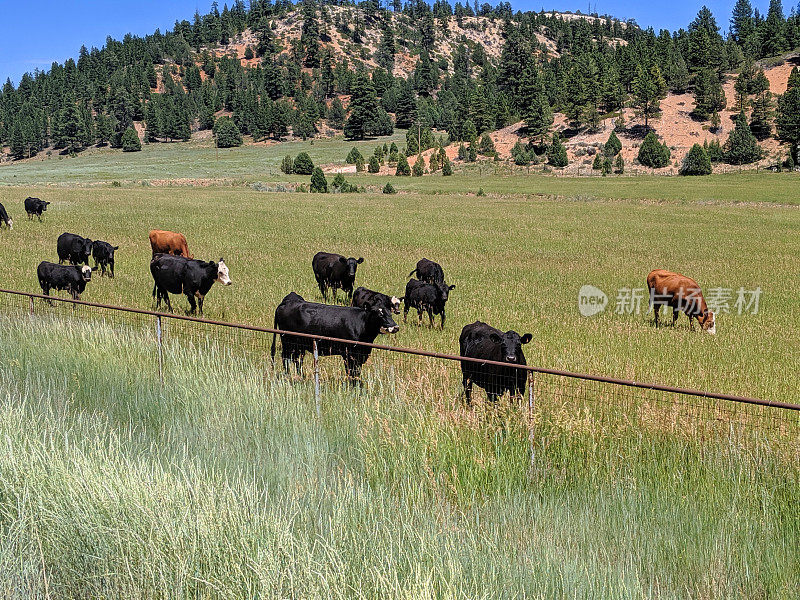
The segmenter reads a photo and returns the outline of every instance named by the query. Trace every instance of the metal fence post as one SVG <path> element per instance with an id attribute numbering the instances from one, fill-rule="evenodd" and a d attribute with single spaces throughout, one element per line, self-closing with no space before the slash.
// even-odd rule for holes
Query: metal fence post
<path id="1" fill-rule="evenodd" d="M 313 341 L 313 361 L 314 379 L 315 397 L 317 417 L 319 418 L 321 414 L 320 381 L 319 376 L 318 349 L 318 343 L 315 338 Z"/>
<path id="2" fill-rule="evenodd" d="M 160 380 L 163 386 L 164 381 L 163 368 L 163 356 L 162 333 L 162 325 L 161 316 L 156 316 L 156 330 L 158 350 L 158 356 L 159 374 Z"/>
<path id="3" fill-rule="evenodd" d="M 530 455 L 531 467 L 533 469 L 535 453 L 534 447 L 535 439 L 534 441 L 533 420 L 534 398 L 534 371 L 528 371 L 528 417 L 529 439 Z"/>

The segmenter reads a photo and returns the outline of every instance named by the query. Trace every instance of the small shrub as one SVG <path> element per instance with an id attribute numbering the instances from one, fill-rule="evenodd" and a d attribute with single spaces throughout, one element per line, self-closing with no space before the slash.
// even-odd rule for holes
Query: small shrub
<path id="1" fill-rule="evenodd" d="M 395 194 L 397 193 L 395 189 L 392 185 L 391 183 L 387 183 L 383 188 L 382 193 L 385 194 Z"/>
<path id="2" fill-rule="evenodd" d="M 601 171 L 603 176 L 606 176 L 612 173 L 612 163 L 610 157 L 605 157 L 602 162 Z"/>
<path id="3" fill-rule="evenodd" d="M 669 149 L 666 144 L 659 142 L 655 133 L 651 131 L 646 136 L 642 144 L 639 149 L 638 158 L 639 162 L 646 166 L 654 168 L 662 168 L 668 166 L 670 162 L 671 154 Z"/>
<path id="4" fill-rule="evenodd" d="M 481 197 L 486 196 L 485 192 L 482 187 L 480 187 L 477 193 L 477 196 Z"/>
<path id="5" fill-rule="evenodd" d="M 363 157 L 358 148 L 354 146 L 350 151 L 347 156 L 345 160 L 346 164 L 356 164 L 359 157 L 363 163 Z"/>
<path id="6" fill-rule="evenodd" d="M 314 167 L 311 177 L 311 184 L 310 191 L 313 193 L 328 193 L 328 187 L 327 180 L 322 170 L 318 167 Z"/>
<path id="7" fill-rule="evenodd" d="M 368 173 L 378 173 L 380 170 L 380 163 L 378 157 L 374 154 L 370 159 L 368 166 Z"/>
<path id="8" fill-rule="evenodd" d="M 615 170 L 617 174 L 624 174 L 624 160 L 621 153 L 619 154 L 618 154 L 615 160 Z"/>
<path id="9" fill-rule="evenodd" d="M 413 167 L 412 172 L 412 176 L 417 177 L 424 175 L 424 160 L 422 156 L 423 155 L 419 155 Z"/>
<path id="10" fill-rule="evenodd" d="M 302 175 L 311 175 L 314 169 L 314 165 L 308 153 L 304 152 L 300 152 L 294 160 L 293 165 L 293 169 L 294 173 Z"/>
<path id="11" fill-rule="evenodd" d="M 141 142 L 134 128 L 130 127 L 123 133 L 121 140 L 121 144 L 123 152 L 136 152 L 142 150 Z"/>
<path id="12" fill-rule="evenodd" d="M 696 143 L 692 147 L 680 167 L 679 174 L 685 176 L 698 176 L 711 174 L 712 170 L 711 162 L 706 152 L 701 145 Z"/>
<path id="13" fill-rule="evenodd" d="M 243 142 L 241 133 L 233 120 L 227 116 L 222 116 L 214 124 L 212 130 L 216 143 L 219 148 L 228 148 L 241 146 Z"/>
<path id="14" fill-rule="evenodd" d="M 406 158 L 405 154 L 400 154 L 398 158 L 396 173 L 396 176 L 411 176 L 411 169 Z"/>
<path id="15" fill-rule="evenodd" d="M 356 160 L 355 164 L 357 173 L 358 172 L 363 172 L 365 169 L 365 163 L 363 157 L 359 155 Z"/>
<path id="16" fill-rule="evenodd" d="M 613 157 L 617 155 L 621 151 L 622 147 L 621 142 L 613 129 L 604 147 L 604 151 L 605 155 L 609 157 Z"/>
<path id="17" fill-rule="evenodd" d="M 481 155 L 488 156 L 495 156 L 497 153 L 493 141 L 491 137 L 488 133 L 484 133 L 481 137 L 479 142 L 478 151 Z"/>
<path id="18" fill-rule="evenodd" d="M 596 154 L 594 159 L 592 163 L 592 169 L 595 170 L 601 170 L 601 169 L 603 165 L 603 161 L 600 154 Z"/>
<path id="19" fill-rule="evenodd" d="M 452 176 L 453 172 L 451 163 L 449 159 L 446 156 L 442 167 L 442 175 L 445 176 Z"/>
<path id="20" fill-rule="evenodd" d="M 121 182 L 116 180 L 115 180 L 113 181 L 112 182 L 112 187 L 118 188 L 121 187 Z"/>
<path id="21" fill-rule="evenodd" d="M 548 162 L 552 166 L 561 168 L 568 165 L 568 158 L 566 150 L 560 139 L 560 136 L 557 132 L 553 134 L 552 142 L 547 152 Z"/>
<path id="22" fill-rule="evenodd" d="M 280 170 L 284 173 L 289 175 L 294 173 L 294 162 L 291 156 L 287 155 L 282 161 L 280 166 Z"/>

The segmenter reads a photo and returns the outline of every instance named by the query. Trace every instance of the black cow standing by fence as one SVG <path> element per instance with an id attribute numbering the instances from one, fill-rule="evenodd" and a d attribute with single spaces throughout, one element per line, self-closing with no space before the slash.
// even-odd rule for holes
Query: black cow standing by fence
<path id="1" fill-rule="evenodd" d="M 327 300 L 327 290 L 332 288 L 335 301 L 338 289 L 342 289 L 352 300 L 353 292 L 353 287 L 356 275 L 357 266 L 364 262 L 363 256 L 357 259 L 352 257 L 348 258 L 338 254 L 322 252 L 318 252 L 312 259 L 312 266 L 314 274 L 323 298 Z"/>
<path id="2" fill-rule="evenodd" d="M 9 229 L 13 229 L 13 220 L 11 219 L 2 203 L 0 203 L 0 225 L 1 227 L 4 223 Z"/>
<path id="3" fill-rule="evenodd" d="M 362 287 L 358 287 L 353 293 L 352 306 L 363 308 L 368 304 L 374 306 L 381 306 L 385 309 L 396 314 L 400 314 L 400 299 L 395 296 L 391 296 Z"/>
<path id="4" fill-rule="evenodd" d="M 414 270 L 411 271 L 408 276 L 410 279 L 416 272 L 418 280 L 429 283 L 445 283 L 444 273 L 442 267 L 437 263 L 426 258 L 422 258 L 417 264 Z"/>
<path id="5" fill-rule="evenodd" d="M 410 308 L 415 308 L 418 313 L 419 323 L 421 327 L 423 312 L 428 312 L 431 328 L 434 324 L 434 315 L 441 314 L 441 328 L 444 328 L 446 315 L 445 306 L 448 300 L 450 291 L 454 289 L 455 285 L 447 285 L 443 283 L 427 283 L 414 279 L 407 281 L 405 295 L 402 299 L 404 303 L 404 323 Z"/>
<path id="6" fill-rule="evenodd" d="M 151 273 L 154 280 L 153 297 L 156 301 L 156 310 L 160 307 L 162 298 L 171 313 L 172 309 L 168 294 L 184 294 L 187 298 L 193 314 L 199 305 L 200 316 L 203 314 L 203 305 L 205 297 L 215 282 L 219 282 L 224 285 L 231 285 L 228 268 L 221 257 L 219 263 L 186 258 L 179 255 L 158 254 L 151 260 L 150 267 Z"/>
<path id="7" fill-rule="evenodd" d="M 463 327 L 459 340 L 461 356 L 497 362 L 504 362 L 514 365 L 527 365 L 521 345 L 529 343 L 533 336 L 528 333 L 521 336 L 513 330 L 503 332 L 483 322 L 477 321 Z M 512 395 L 523 395 L 526 389 L 527 371 L 509 366 L 488 365 L 469 361 L 461 361 L 463 384 L 467 404 L 470 404 L 473 383 L 485 390 L 490 401 L 495 401 L 507 391 Z"/>
<path id="8" fill-rule="evenodd" d="M 296 293 L 292 292 L 284 298 L 275 311 L 274 325 L 276 329 L 368 343 L 372 343 L 380 333 L 391 334 L 398 332 L 399 327 L 391 317 L 391 313 L 381 306 L 367 304 L 364 308 L 338 306 L 308 302 Z M 343 359 L 346 373 L 352 382 L 358 380 L 363 366 L 371 354 L 372 347 L 324 340 L 318 340 L 317 345 L 318 356 L 340 355 Z M 305 352 L 313 352 L 313 342 L 311 338 L 281 334 L 281 349 L 285 372 L 289 374 L 290 364 L 294 362 L 298 375 L 301 371 Z M 271 356 L 274 362 L 276 348 L 276 334 L 273 334 Z"/>
<path id="9" fill-rule="evenodd" d="M 87 282 L 91 281 L 91 272 L 97 268 L 93 269 L 86 265 L 80 266 L 68 266 L 44 261 L 39 264 L 37 271 L 37 275 L 40 286 L 44 295 L 49 296 L 50 289 L 68 291 L 74 300 L 80 300 L 80 295 L 85 289 Z"/>
<path id="10" fill-rule="evenodd" d="M 115 262 L 115 251 L 119 249 L 119 246 L 114 246 L 104 241 L 94 241 L 92 247 L 92 255 L 95 261 L 95 265 L 101 269 L 100 277 L 104 276 L 108 268 L 110 278 L 114 278 Z"/>
<path id="11" fill-rule="evenodd" d="M 57 252 L 59 259 L 59 264 L 66 262 L 73 265 L 77 265 L 82 263 L 88 265 L 93 243 L 90 239 L 78 235 L 64 232 L 60 235 L 57 241 Z"/>
<path id="12" fill-rule="evenodd" d="M 40 200 L 39 198 L 27 197 L 24 202 L 24 206 L 29 220 L 36 216 L 40 222 L 41 221 L 42 213 L 47 210 L 47 206 L 51 203 L 49 202 Z"/>

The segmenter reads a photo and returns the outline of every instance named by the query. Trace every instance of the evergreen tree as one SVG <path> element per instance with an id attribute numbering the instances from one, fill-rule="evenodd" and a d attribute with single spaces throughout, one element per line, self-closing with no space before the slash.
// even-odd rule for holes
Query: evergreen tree
<path id="1" fill-rule="evenodd" d="M 327 116 L 327 121 L 329 126 L 335 129 L 341 129 L 343 128 L 346 116 L 346 112 L 340 99 L 337 97 L 332 100 L 330 109 Z"/>
<path id="2" fill-rule="evenodd" d="M 723 66 L 725 54 L 723 40 L 719 32 L 719 28 L 713 15 L 708 7 L 703 6 L 696 17 L 688 27 L 687 40 L 688 65 L 691 71 L 696 72 L 708 68 L 716 70 Z"/>
<path id="3" fill-rule="evenodd" d="M 318 167 L 314 167 L 311 177 L 310 191 L 313 193 L 328 193 L 328 185 L 327 180 L 322 170 Z"/>
<path id="4" fill-rule="evenodd" d="M 791 145 L 791 152 L 795 157 L 795 164 L 800 158 L 798 155 L 798 146 L 800 146 L 800 73 L 796 66 L 792 72 L 789 79 L 789 86 L 786 92 L 779 98 L 776 119 L 776 124 L 778 136 L 782 141 L 787 142 Z"/>
<path id="5" fill-rule="evenodd" d="M 707 175 L 711 174 L 712 170 L 711 162 L 703 146 L 695 143 L 685 158 L 679 171 L 679 175 L 690 176 Z"/>
<path id="6" fill-rule="evenodd" d="M 450 176 L 453 174 L 451 162 L 450 162 L 449 158 L 445 158 L 445 161 L 442 166 L 442 175 L 445 176 Z"/>
<path id="7" fill-rule="evenodd" d="M 123 152 L 132 152 L 141 151 L 142 148 L 141 143 L 135 129 L 131 127 L 123 133 L 121 140 L 121 145 Z"/>
<path id="8" fill-rule="evenodd" d="M 231 118 L 226 116 L 221 116 L 216 122 L 213 129 L 213 133 L 217 147 L 224 148 L 237 147 L 242 145 L 243 141 L 239 129 Z"/>
<path id="9" fill-rule="evenodd" d="M 355 145 L 349 152 L 345 160 L 346 163 L 355 165 L 359 160 L 363 161 L 363 156 Z"/>
<path id="10" fill-rule="evenodd" d="M 314 169 L 314 165 L 312 160 L 307 152 L 300 152 L 294 160 L 293 163 L 293 172 L 297 174 L 306 175 L 311 175 Z"/>
<path id="11" fill-rule="evenodd" d="M 638 159 L 641 164 L 653 168 L 662 168 L 668 166 L 671 156 L 669 148 L 664 144 L 660 143 L 655 133 L 651 131 L 646 136 L 639 150 Z"/>
<path id="12" fill-rule="evenodd" d="M 657 65 L 653 65 L 648 69 L 639 66 L 637 70 L 637 74 L 633 82 L 633 98 L 634 106 L 638 109 L 638 113 L 644 117 L 645 125 L 646 129 L 649 125 L 649 119 L 654 117 L 660 113 L 660 102 L 666 96 L 667 88 L 666 83 Z"/>
<path id="13" fill-rule="evenodd" d="M 781 0 L 770 0 L 768 14 L 763 26 L 763 31 L 760 37 L 761 41 L 762 53 L 768 56 L 777 55 L 782 53 L 788 49 L 788 45 L 785 34 L 786 26 Z"/>
<path id="14" fill-rule="evenodd" d="M 396 50 L 394 34 L 391 24 L 388 19 L 382 22 L 381 31 L 381 40 L 375 54 L 375 59 L 378 65 L 385 69 L 391 74 L 394 69 L 395 58 Z"/>
<path id="15" fill-rule="evenodd" d="M 282 161 L 280 166 L 280 170 L 284 173 L 289 175 L 294 173 L 294 162 L 291 156 L 287 155 Z"/>
<path id="16" fill-rule="evenodd" d="M 762 151 L 755 137 L 751 131 L 744 113 L 742 112 L 736 117 L 735 126 L 724 146 L 724 151 L 725 161 L 730 164 L 739 165 L 752 163 L 760 159 L 762 155 Z"/>
<path id="17" fill-rule="evenodd" d="M 380 170 L 380 163 L 377 157 L 373 154 L 370 158 L 368 165 L 368 172 L 373 173 L 378 173 Z"/>
<path id="18" fill-rule="evenodd" d="M 533 64 L 529 64 L 523 71 L 519 92 L 520 100 L 522 107 L 522 117 L 529 136 L 544 139 L 553 123 L 554 118 L 546 93 L 543 80 L 537 68 Z"/>
<path id="19" fill-rule="evenodd" d="M 595 170 L 601 170 L 603 163 L 602 155 L 600 153 L 596 153 L 592 165 L 592 169 Z"/>
<path id="20" fill-rule="evenodd" d="M 601 169 L 602 176 L 606 176 L 612 173 L 612 163 L 610 157 L 605 157 L 602 162 Z"/>
<path id="21" fill-rule="evenodd" d="M 606 156 L 613 157 L 617 155 L 621 151 L 622 147 L 621 142 L 613 129 L 604 147 L 604 152 Z"/>
<path id="22" fill-rule="evenodd" d="M 98 145 L 107 145 L 109 142 L 113 134 L 113 125 L 110 118 L 105 113 L 99 112 L 96 117 L 96 124 L 95 128 L 97 141 Z"/>
<path id="23" fill-rule="evenodd" d="M 568 160 L 566 149 L 561 141 L 560 135 L 557 132 L 552 135 L 552 142 L 547 152 L 548 162 L 551 165 L 559 168 L 567 166 Z"/>
<path id="24" fill-rule="evenodd" d="M 302 10 L 303 22 L 300 39 L 300 44 L 304 57 L 304 65 L 307 67 L 317 67 L 320 65 L 321 51 L 319 41 L 320 37 L 316 6 L 313 0 L 304 0 Z"/>
<path id="25" fill-rule="evenodd" d="M 411 175 L 411 170 L 405 155 L 401 153 L 398 158 L 397 167 L 395 175 L 398 176 L 407 176 Z"/>
<path id="26" fill-rule="evenodd" d="M 379 107 L 376 94 L 373 85 L 363 72 L 356 75 L 352 88 L 352 94 L 350 104 L 350 114 L 344 126 L 345 137 L 352 139 L 364 139 L 370 131 L 374 120 L 379 111 Z"/>
<path id="27" fill-rule="evenodd" d="M 726 107 L 727 101 L 717 73 L 710 69 L 703 69 L 698 75 L 696 80 L 694 93 L 695 99 L 695 106 L 692 114 L 697 118 L 703 120 L 708 120 L 713 113 L 721 111 Z"/>
<path id="28" fill-rule="evenodd" d="M 624 174 L 624 160 L 621 153 L 617 155 L 614 165 L 616 173 L 622 175 L 620 174 Z"/>
<path id="29" fill-rule="evenodd" d="M 418 177 L 424 175 L 424 160 L 421 154 L 419 154 L 414 164 L 412 171 L 412 176 Z"/>
<path id="30" fill-rule="evenodd" d="M 762 140 L 768 137 L 772 134 L 772 123 L 774 116 L 774 104 L 769 82 L 763 71 L 759 71 L 753 80 L 751 88 L 755 96 L 753 103 L 753 109 L 751 115 L 750 128 L 757 139 Z"/>
<path id="31" fill-rule="evenodd" d="M 497 154 L 494 143 L 491 137 L 488 133 L 484 133 L 481 137 L 478 147 L 478 151 L 481 155 L 488 156 L 494 156 Z"/>

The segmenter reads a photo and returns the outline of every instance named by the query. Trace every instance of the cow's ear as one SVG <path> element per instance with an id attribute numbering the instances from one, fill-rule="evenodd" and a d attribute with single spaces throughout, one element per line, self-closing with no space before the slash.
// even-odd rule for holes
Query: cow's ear
<path id="1" fill-rule="evenodd" d="M 364 262 L 364 258 L 363 257 L 359 257 L 356 262 L 359 264 L 363 263 Z"/>
<path id="2" fill-rule="evenodd" d="M 347 263 L 347 261 L 344 257 L 340 256 L 339 258 L 339 262 L 343 262 L 341 263 L 345 264 Z"/>
<path id="3" fill-rule="evenodd" d="M 115 250 L 115 251 L 119 249 L 119 246 L 115 246 L 114 245 L 113 250 Z"/>
<path id="4" fill-rule="evenodd" d="M 489 337 L 491 341 L 497 344 L 501 343 L 501 338 L 497 333 L 493 332 L 491 333 L 490 333 Z"/>
<path id="5" fill-rule="evenodd" d="M 455 284 L 451 285 L 450 285 L 448 289 L 451 290 L 452 290 L 456 288 Z"/>
<path id="6" fill-rule="evenodd" d="M 522 344 L 528 344 L 532 339 L 532 334 L 528 333 L 527 333 L 522 336 L 521 341 Z"/>

